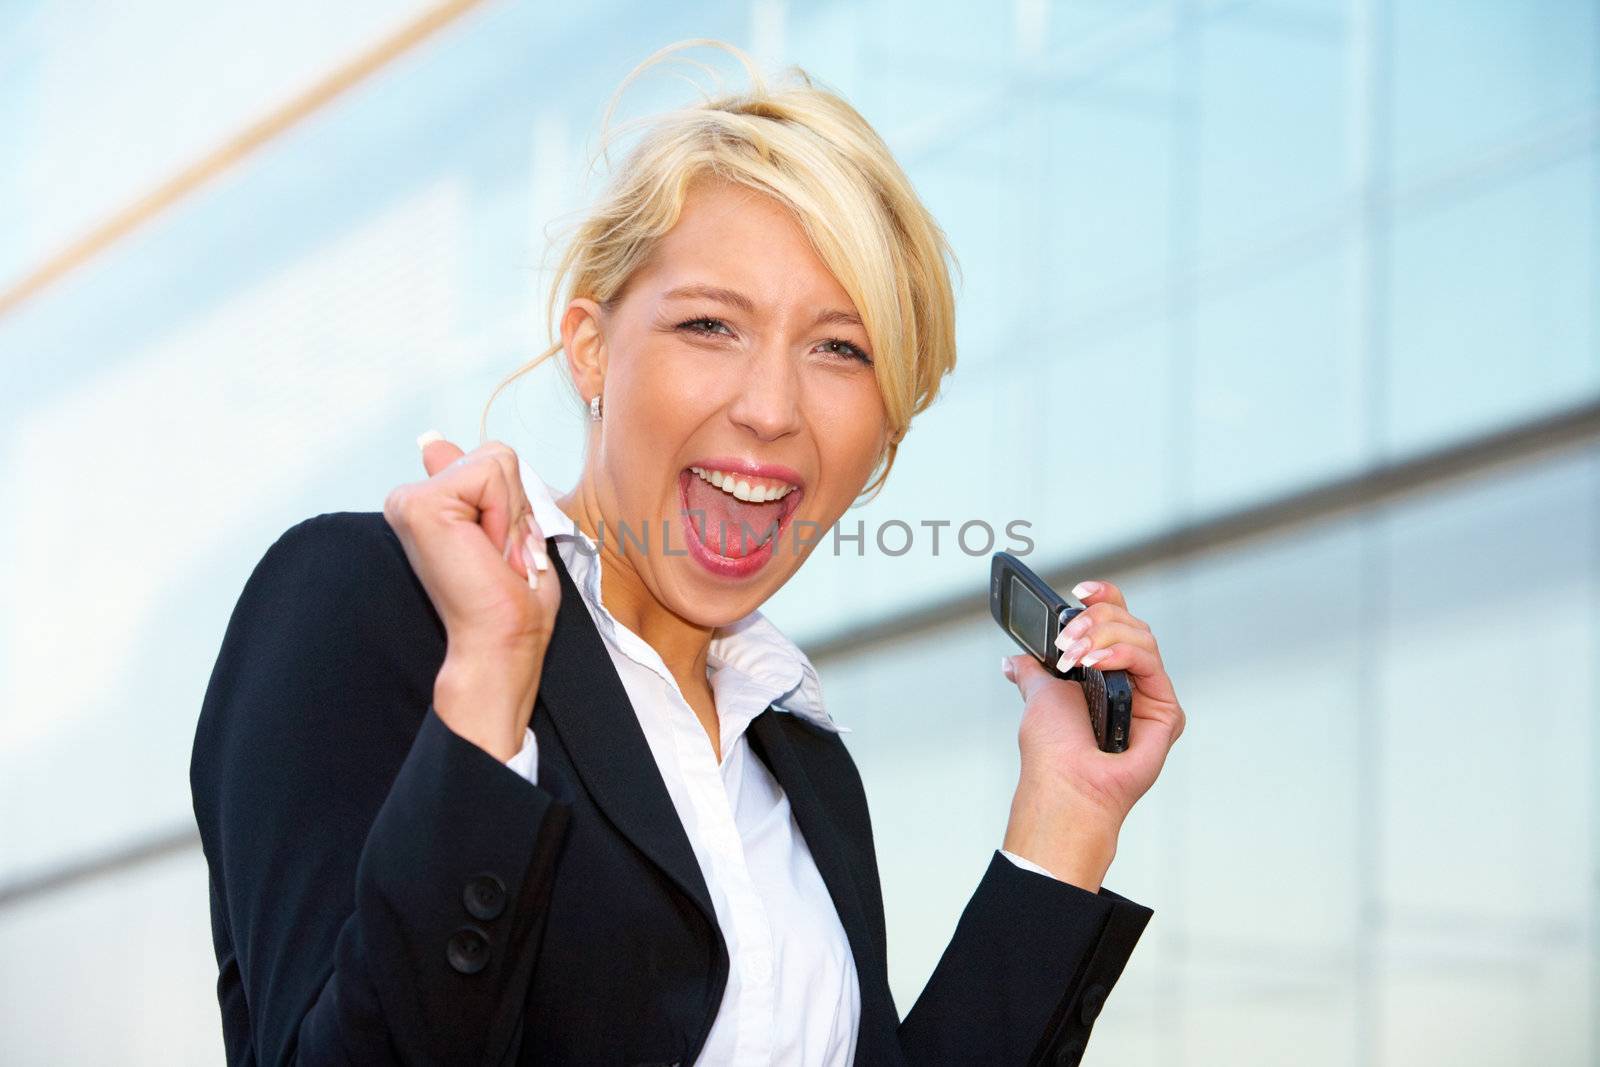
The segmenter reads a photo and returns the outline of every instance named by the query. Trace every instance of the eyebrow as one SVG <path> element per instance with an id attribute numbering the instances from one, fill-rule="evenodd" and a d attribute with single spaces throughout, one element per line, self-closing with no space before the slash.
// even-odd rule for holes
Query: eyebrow
<path id="1" fill-rule="evenodd" d="M 738 309 L 747 314 L 755 314 L 755 303 L 747 296 L 735 290 L 706 284 L 689 284 L 674 288 L 662 294 L 662 299 L 679 299 L 696 298 L 713 300 Z M 840 309 L 826 309 L 818 315 L 813 324 L 853 325 L 864 328 L 862 321 L 854 312 Z"/>

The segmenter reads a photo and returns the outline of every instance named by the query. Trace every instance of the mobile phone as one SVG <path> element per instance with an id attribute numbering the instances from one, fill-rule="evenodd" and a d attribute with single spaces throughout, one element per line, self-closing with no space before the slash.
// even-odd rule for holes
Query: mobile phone
<path id="1" fill-rule="evenodd" d="M 1125 671 L 1103 671 L 1077 664 L 1064 673 L 1055 667 L 1061 653 L 1054 643 L 1063 627 L 1086 608 L 1080 600 L 1063 598 L 1011 553 L 1001 551 L 993 554 L 989 595 L 991 612 L 998 625 L 1055 677 L 1079 682 L 1083 688 L 1098 746 L 1104 752 L 1126 751 L 1131 728 L 1132 688 Z"/>

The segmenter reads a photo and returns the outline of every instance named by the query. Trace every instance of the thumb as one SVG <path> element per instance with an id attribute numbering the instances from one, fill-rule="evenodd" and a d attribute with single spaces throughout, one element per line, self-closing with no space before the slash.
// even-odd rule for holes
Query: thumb
<path id="1" fill-rule="evenodd" d="M 427 475 L 431 477 L 465 454 L 462 449 L 445 439 L 442 433 L 436 430 L 428 430 L 417 437 L 417 443 Z"/>
<path id="2" fill-rule="evenodd" d="M 1008 679 L 1015 683 L 1025 702 L 1045 683 L 1053 678 L 1032 655 L 1022 653 L 1002 658 L 1002 669 Z"/>

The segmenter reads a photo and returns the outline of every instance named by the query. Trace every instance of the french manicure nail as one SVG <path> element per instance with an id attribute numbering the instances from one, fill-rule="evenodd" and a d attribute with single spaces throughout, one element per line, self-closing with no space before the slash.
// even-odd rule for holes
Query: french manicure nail
<path id="1" fill-rule="evenodd" d="M 1109 653 L 1109 648 L 1101 648 L 1084 656 L 1082 662 L 1085 667 L 1092 667 L 1106 657 Z"/>
<path id="2" fill-rule="evenodd" d="M 530 530 L 524 537 L 524 544 L 533 561 L 535 568 L 541 572 L 549 570 L 549 562 L 548 555 L 542 543 L 538 541 Z"/>
<path id="3" fill-rule="evenodd" d="M 1090 596 L 1100 591 L 1101 587 L 1101 583 L 1094 581 L 1083 581 L 1074 586 L 1071 591 L 1074 596 L 1080 599 Z"/>
<path id="4" fill-rule="evenodd" d="M 520 547 L 516 532 L 523 527 L 520 518 L 507 532 L 506 542 L 503 551 L 503 557 L 509 562 L 512 551 Z"/>
<path id="5" fill-rule="evenodd" d="M 1009 680 L 1015 682 L 1015 677 L 1012 662 L 1010 656 L 1002 656 L 1000 662 L 1003 675 Z"/>
<path id="6" fill-rule="evenodd" d="M 1090 646 L 1090 641 L 1080 638 L 1069 645 L 1057 662 L 1057 669 L 1063 671 L 1070 670 L 1077 661 Z"/>
<path id="7" fill-rule="evenodd" d="M 1058 649 L 1066 650 L 1073 641 L 1083 636 L 1092 624 L 1092 618 L 1084 613 L 1080 613 L 1059 633 L 1055 643 Z"/>
<path id="8" fill-rule="evenodd" d="M 550 567 L 548 554 L 542 544 L 529 532 L 524 539 L 524 546 L 525 558 L 531 559 L 531 569 L 540 572 L 548 571 Z"/>
<path id="9" fill-rule="evenodd" d="M 435 441 L 444 440 L 444 435 L 439 431 L 435 429 L 431 429 L 424 432 L 417 437 L 416 441 L 419 451 L 423 450 L 429 444 Z"/>
<path id="10" fill-rule="evenodd" d="M 538 586 L 538 570 L 535 564 L 526 540 L 525 540 L 521 550 L 526 572 L 529 587 L 536 590 Z"/>

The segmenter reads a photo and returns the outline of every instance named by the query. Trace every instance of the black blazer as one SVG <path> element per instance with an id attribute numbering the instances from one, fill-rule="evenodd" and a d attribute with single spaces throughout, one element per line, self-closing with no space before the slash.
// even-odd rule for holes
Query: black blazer
<path id="1" fill-rule="evenodd" d="M 563 592 L 532 721 L 540 752 L 536 785 L 446 727 L 431 706 L 433 682 L 445 654 L 444 628 L 381 512 L 319 514 L 288 529 L 255 566 L 229 622 L 202 706 L 190 764 L 194 807 L 210 875 L 210 905 L 224 1037 L 229 1063 L 691 1064 L 700 1052 L 722 998 L 729 968 L 727 949 L 692 849 L 604 644 L 552 542 L 550 557 Z M 1097 894 L 1015 866 L 996 849 L 927 986 L 903 1021 L 888 987 L 884 914 L 867 803 L 856 768 L 838 736 L 770 706 L 749 725 L 749 742 L 783 788 L 849 937 L 861 989 L 858 1065 L 1073 1064 L 1152 911 L 1103 888 Z"/>

